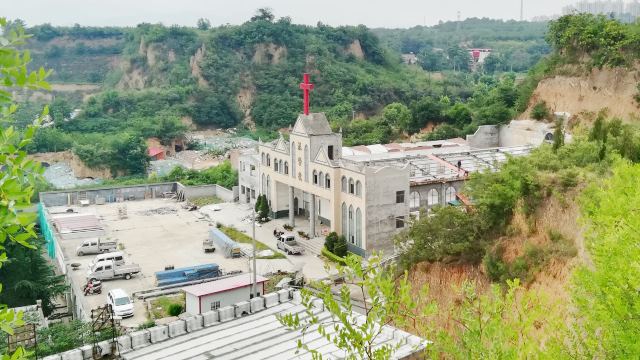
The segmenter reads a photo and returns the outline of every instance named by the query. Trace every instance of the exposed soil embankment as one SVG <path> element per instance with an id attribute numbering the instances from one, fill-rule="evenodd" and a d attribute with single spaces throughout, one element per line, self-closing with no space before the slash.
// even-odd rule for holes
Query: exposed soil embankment
<path id="1" fill-rule="evenodd" d="M 551 110 L 558 112 L 565 112 L 579 116 L 586 113 L 596 113 L 605 108 L 609 116 L 618 117 L 626 121 L 640 121 L 640 109 L 635 97 L 639 93 L 638 86 L 640 82 L 640 64 L 633 69 L 623 68 L 612 68 L 594 69 L 590 72 L 581 76 L 573 76 L 559 75 L 544 79 L 539 83 L 530 100 L 528 109 L 520 116 L 521 120 L 530 118 L 531 107 L 540 101 L 545 101 Z"/>

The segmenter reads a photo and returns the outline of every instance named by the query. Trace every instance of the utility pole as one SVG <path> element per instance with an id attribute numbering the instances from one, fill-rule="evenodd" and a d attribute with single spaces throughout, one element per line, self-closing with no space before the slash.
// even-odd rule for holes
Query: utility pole
<path id="1" fill-rule="evenodd" d="M 520 21 L 524 21 L 523 12 L 523 10 L 524 0 L 521 0 L 520 3 Z"/>
<path id="2" fill-rule="evenodd" d="M 253 271 L 252 292 L 250 298 L 253 298 L 256 294 L 256 279 L 257 275 L 256 262 L 256 244 L 255 231 L 256 213 L 254 208 L 252 211 L 253 214 L 252 219 L 252 234 L 253 256 Z"/>

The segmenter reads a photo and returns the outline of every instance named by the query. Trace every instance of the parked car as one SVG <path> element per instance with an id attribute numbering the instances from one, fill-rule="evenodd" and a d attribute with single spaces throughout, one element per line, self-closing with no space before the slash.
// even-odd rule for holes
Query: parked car
<path id="1" fill-rule="evenodd" d="M 112 261 L 117 265 L 121 265 L 125 264 L 124 253 L 117 251 L 119 252 L 111 252 L 97 255 L 94 259 L 90 262 L 89 267 L 90 268 L 94 267 L 97 264 L 104 261 Z"/>
<path id="2" fill-rule="evenodd" d="M 125 317 L 130 317 L 134 315 L 134 308 L 133 303 L 127 293 L 122 289 L 118 288 L 110 291 L 107 296 L 107 303 L 111 305 L 113 312 L 114 316 Z"/>
<path id="3" fill-rule="evenodd" d="M 302 246 L 298 245 L 294 234 L 290 233 L 283 233 L 278 237 L 277 242 L 277 248 L 289 254 L 304 254 L 304 249 Z"/>
<path id="4" fill-rule="evenodd" d="M 128 280 L 134 275 L 140 272 L 141 270 L 140 266 L 136 264 L 126 264 L 120 265 L 114 264 L 114 262 L 110 260 L 106 260 L 98 263 L 88 270 L 86 276 L 87 280 L 97 279 L 100 280 L 109 280 L 121 277 Z"/>
<path id="5" fill-rule="evenodd" d="M 88 239 L 83 241 L 81 245 L 77 247 L 76 252 L 77 255 L 80 256 L 92 254 L 97 254 L 111 252 L 117 249 L 117 242 L 113 240 L 108 240 L 97 238 L 92 239 Z"/>

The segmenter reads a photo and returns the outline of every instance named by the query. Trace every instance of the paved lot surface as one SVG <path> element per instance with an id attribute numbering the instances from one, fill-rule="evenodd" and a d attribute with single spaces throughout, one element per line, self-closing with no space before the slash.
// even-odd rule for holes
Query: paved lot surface
<path id="1" fill-rule="evenodd" d="M 135 263 L 141 266 L 142 272 L 128 281 L 123 279 L 104 281 L 102 294 L 86 296 L 81 299 L 84 309 L 91 309 L 103 305 L 108 291 L 115 288 L 122 288 L 130 295 L 135 292 L 156 287 L 154 273 L 170 265 L 180 267 L 211 263 L 216 263 L 225 271 L 249 271 L 249 258 L 227 259 L 220 253 L 203 253 L 202 242 L 208 235 L 208 229 L 217 222 L 232 226 L 251 235 L 250 206 L 228 203 L 218 204 L 221 210 L 215 212 L 210 205 L 198 211 L 189 212 L 181 208 L 181 203 L 177 203 L 172 200 L 154 199 L 142 201 L 126 202 L 127 219 L 119 219 L 118 208 L 121 204 L 94 205 L 82 208 L 74 208 L 78 212 L 96 214 L 106 229 L 106 236 L 116 240 L 123 246 L 122 250 L 126 256 L 127 263 Z M 323 239 L 300 240 L 307 250 L 305 255 L 291 255 L 284 259 L 258 261 L 258 272 L 268 272 L 280 270 L 289 271 L 302 269 L 304 276 L 309 279 L 325 278 L 328 274 L 324 268 L 324 262 L 314 253 Z M 80 290 L 85 283 L 88 264 L 95 255 L 77 257 L 74 250 L 84 239 L 60 240 L 66 264 L 81 263 L 80 269 L 69 272 L 74 287 Z M 256 228 L 256 239 L 266 244 L 276 251 L 276 241 L 272 234 L 275 227 L 282 227 L 284 220 L 275 220 Z M 146 321 L 146 310 L 142 301 L 135 300 L 135 316 L 121 321 L 124 326 L 133 327 Z"/>

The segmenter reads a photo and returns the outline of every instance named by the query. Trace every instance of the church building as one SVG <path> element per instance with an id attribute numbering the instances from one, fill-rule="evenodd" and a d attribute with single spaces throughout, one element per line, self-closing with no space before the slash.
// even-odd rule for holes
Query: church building
<path id="1" fill-rule="evenodd" d="M 528 153 L 531 146 L 484 149 L 471 149 L 463 139 L 350 147 L 342 147 L 342 133 L 332 131 L 324 113 L 309 113 L 308 93 L 312 88 L 306 73 L 301 87 L 304 91 L 304 113 L 300 114 L 290 132 L 288 141 L 282 136 L 273 142 L 259 143 L 258 147 L 244 152 L 239 158 L 240 202 L 254 203 L 258 195 L 265 194 L 274 218 L 288 218 L 288 223 L 302 230 L 314 237 L 325 236 L 329 232 L 334 231 L 346 237 L 349 251 L 367 257 L 374 251 L 381 251 L 388 256 L 394 253 L 393 237 L 408 226 L 409 215 L 439 205 L 459 205 L 458 193 L 470 171 L 490 169 L 506 159 L 508 154 L 516 156 Z"/>

